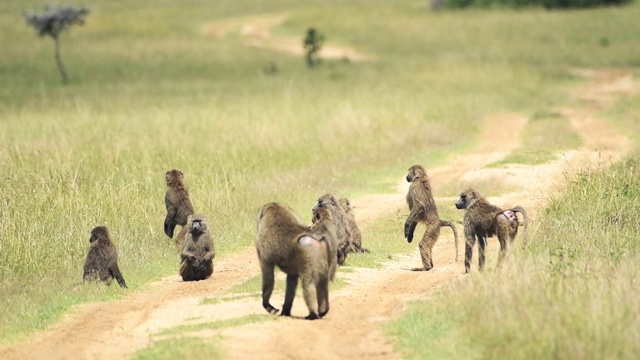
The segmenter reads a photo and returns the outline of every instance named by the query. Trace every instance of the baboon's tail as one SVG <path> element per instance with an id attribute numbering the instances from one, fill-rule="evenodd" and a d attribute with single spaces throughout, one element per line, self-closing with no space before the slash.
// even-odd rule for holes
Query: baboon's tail
<path id="1" fill-rule="evenodd" d="M 516 206 L 511 209 L 510 210 L 514 212 L 518 212 L 522 214 L 523 216 L 524 223 L 523 236 L 524 239 L 522 248 L 526 247 L 528 243 L 528 215 L 526 211 L 523 207 L 519 206 Z"/>
<path id="2" fill-rule="evenodd" d="M 323 236 L 318 240 L 324 242 L 326 245 L 327 252 L 328 266 L 330 270 L 333 266 L 337 266 L 336 261 L 337 263 L 337 261 L 336 257 L 332 257 L 333 252 L 332 250 L 331 241 L 326 237 L 328 236 Z M 330 280 L 333 281 L 334 279 L 335 273 L 330 272 Z"/>
<path id="3" fill-rule="evenodd" d="M 455 260 L 457 263 L 459 256 L 458 235 L 456 227 L 454 223 L 455 222 L 450 221 L 440 220 L 440 227 L 444 227 L 446 226 L 451 227 L 452 230 L 454 235 L 455 253 Z"/>

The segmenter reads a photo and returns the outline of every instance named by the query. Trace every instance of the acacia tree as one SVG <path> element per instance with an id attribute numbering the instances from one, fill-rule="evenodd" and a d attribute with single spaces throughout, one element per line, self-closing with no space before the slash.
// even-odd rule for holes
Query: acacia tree
<path id="1" fill-rule="evenodd" d="M 85 8 L 76 8 L 72 6 L 66 6 L 44 5 L 44 9 L 43 13 L 25 13 L 24 16 L 28 24 L 35 28 L 39 36 L 49 36 L 55 41 L 55 60 L 62 77 L 63 84 L 68 84 L 68 77 L 60 56 L 60 42 L 59 38 L 62 31 L 76 24 L 83 25 L 85 21 L 83 17 L 89 14 L 89 9 Z"/>

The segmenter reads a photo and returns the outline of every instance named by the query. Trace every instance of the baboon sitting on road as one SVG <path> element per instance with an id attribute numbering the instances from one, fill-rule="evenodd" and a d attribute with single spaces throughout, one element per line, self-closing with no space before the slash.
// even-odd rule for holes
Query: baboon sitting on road
<path id="1" fill-rule="evenodd" d="M 315 219 L 317 210 L 321 208 L 325 208 L 331 213 L 331 217 L 330 221 L 334 224 L 336 231 L 338 247 L 338 251 L 343 248 L 343 253 L 338 256 L 338 264 L 343 265 L 352 243 L 352 235 L 351 231 L 344 208 L 339 203 L 337 199 L 332 194 L 325 194 L 318 199 L 316 205 L 312 208 L 313 216 Z"/>
<path id="2" fill-rule="evenodd" d="M 433 197 L 429 178 L 425 169 L 420 165 L 415 165 L 410 168 L 406 177 L 407 182 L 411 183 L 406 198 L 410 212 L 404 226 L 404 235 L 408 242 L 412 242 L 415 229 L 418 223 L 423 222 L 426 226 L 426 230 L 419 245 L 423 268 L 414 268 L 413 271 L 430 271 L 433 267 L 432 249 L 440 234 L 440 227 L 447 226 L 453 230 L 456 255 L 456 262 L 458 258 L 458 237 L 456 228 L 454 222 L 440 220 L 435 201 Z"/>
<path id="3" fill-rule="evenodd" d="M 369 253 L 368 249 L 362 247 L 362 235 L 358 227 L 352 210 L 350 201 L 346 198 L 340 198 L 339 202 L 345 212 L 346 216 L 347 223 L 349 227 L 351 234 L 351 243 L 349 247 L 349 252 L 360 253 Z"/>
<path id="4" fill-rule="evenodd" d="M 183 183 L 183 172 L 174 169 L 170 171 L 166 172 L 165 176 L 167 187 L 165 198 L 165 203 L 167 214 L 164 223 L 164 232 L 169 238 L 173 238 L 175 226 L 179 224 L 182 228 L 176 239 L 177 248 L 181 251 L 184 243 L 184 237 L 187 231 L 186 225 L 188 220 L 188 216 L 194 214 L 194 210 L 188 192 Z"/>
<path id="5" fill-rule="evenodd" d="M 513 242 L 517 234 L 519 223 L 516 213 L 521 213 L 524 218 L 524 235 L 525 239 L 524 244 L 526 244 L 528 220 L 526 210 L 520 206 L 504 210 L 496 206 L 491 204 L 476 190 L 470 188 L 460 194 L 460 199 L 455 203 L 456 209 L 465 209 L 463 218 L 465 238 L 465 273 L 469 273 L 473 250 L 473 247 L 477 238 L 479 246 L 479 269 L 483 270 L 485 262 L 485 251 L 487 238 L 497 235 L 500 245 L 498 263 L 499 265 L 506 255 L 509 247 Z"/>
<path id="6" fill-rule="evenodd" d="M 90 240 L 90 248 L 84 266 L 84 272 L 83 277 L 84 281 L 97 280 L 103 281 L 108 285 L 110 285 L 114 277 L 122 288 L 127 288 L 126 283 L 118 267 L 117 260 L 118 256 L 116 246 L 112 243 L 108 227 L 100 226 L 95 228 L 91 231 Z"/>
<path id="7" fill-rule="evenodd" d="M 301 219 L 288 207 L 275 203 L 268 203 L 259 210 L 257 218 L 257 228 L 256 249 L 262 273 L 262 305 L 269 313 L 276 314 L 279 310 L 270 304 L 270 299 L 274 285 L 274 269 L 277 265 L 286 275 L 286 282 L 285 299 L 281 315 L 290 316 L 293 302 L 299 277 L 301 277 L 304 298 L 310 314 L 305 318 L 311 320 L 323 317 L 329 310 L 328 282 L 334 278 L 336 269 L 336 240 L 335 229 L 332 223 L 326 222 L 318 226 L 312 230 L 303 224 Z"/>
<path id="8" fill-rule="evenodd" d="M 180 275 L 184 281 L 197 281 L 207 279 L 213 272 L 213 259 L 215 256 L 215 248 L 209 232 L 207 219 L 203 216 L 198 214 L 190 215 L 186 228 L 188 232 L 185 237 L 185 242 L 181 254 L 181 258 Z"/>
<path id="9" fill-rule="evenodd" d="M 330 222 L 335 229 L 335 224 L 333 220 L 332 212 L 328 209 L 323 207 L 319 207 L 312 210 L 313 216 L 311 230 L 315 230 L 319 227 L 327 226 Z M 350 251 L 350 242 L 344 242 L 340 243 L 336 242 L 335 247 L 336 247 L 337 261 L 337 265 L 343 265 L 345 261 L 347 255 Z"/>

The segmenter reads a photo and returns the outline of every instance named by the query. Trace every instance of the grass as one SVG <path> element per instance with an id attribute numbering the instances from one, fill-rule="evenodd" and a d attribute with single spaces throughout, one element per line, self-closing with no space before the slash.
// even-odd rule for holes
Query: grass
<path id="1" fill-rule="evenodd" d="M 569 120 L 560 113 L 552 111 L 537 111 L 529 120 L 523 132 L 526 134 L 522 142 L 521 146 L 504 159 L 491 165 L 494 166 L 501 166 L 507 164 L 514 163 L 536 165 L 557 159 L 561 152 L 578 148 L 582 143 L 582 139 L 572 127 Z"/>
<path id="2" fill-rule="evenodd" d="M 615 165 L 581 173 L 571 182 L 564 195 L 551 201 L 534 230 L 531 245 L 524 251 L 517 251 L 513 260 L 504 267 L 484 274 L 475 273 L 445 288 L 427 300 L 414 303 L 406 314 L 387 326 L 387 332 L 397 338 L 397 347 L 407 359 L 434 357 L 446 359 L 463 357 L 528 359 L 533 358 L 633 358 L 640 349 L 640 337 L 636 330 L 640 324 L 640 307 L 634 293 L 638 290 L 637 278 L 640 272 L 636 262 L 640 253 L 639 231 L 636 225 L 639 220 L 640 182 L 637 175 L 640 159 L 637 155 Z"/>
<path id="3" fill-rule="evenodd" d="M 532 113 L 538 109 L 550 109 L 567 100 L 564 89 L 578 80 L 568 70 L 577 67 L 638 67 L 638 6 L 573 12 L 521 11 L 425 12 L 423 2 L 353 1 L 218 1 L 186 0 L 179 3 L 117 0 L 93 3 L 86 24 L 61 34 L 62 56 L 70 76 L 70 86 L 62 86 L 54 63 L 52 41 L 38 38 L 19 15 L 22 10 L 39 10 L 39 1 L 23 0 L 0 3 L 0 77 L 3 85 L 0 89 L 0 288 L 0 344 L 15 343 L 56 321 L 65 312 L 79 303 L 116 299 L 133 291 L 143 291 L 149 282 L 177 271 L 178 261 L 173 244 L 162 233 L 165 170 L 182 169 L 195 209 L 211 218 L 218 260 L 253 244 L 256 209 L 267 201 L 282 201 L 304 214 L 319 195 L 330 191 L 351 197 L 388 190 L 410 164 L 421 163 L 429 169 L 472 147 L 483 120 L 494 114 L 509 112 Z M 301 37 L 312 22 L 329 40 L 371 54 L 375 61 L 342 65 L 328 63 L 310 72 L 302 59 L 242 45 L 241 34 L 232 32 L 219 40 L 205 35 L 202 29 L 220 19 L 280 12 L 288 17 L 273 33 Z M 120 266 L 130 290 L 79 285 L 91 228 L 107 225 L 119 250 Z M 370 256 L 382 260 L 401 247 L 398 233 L 365 233 L 365 243 L 380 241 L 379 252 Z M 261 70 L 273 60 L 282 71 L 271 77 Z M 353 265 L 378 261 L 355 255 Z M 602 47 L 600 38 L 607 37 L 609 46 Z M 632 123 L 631 114 L 619 124 Z"/>

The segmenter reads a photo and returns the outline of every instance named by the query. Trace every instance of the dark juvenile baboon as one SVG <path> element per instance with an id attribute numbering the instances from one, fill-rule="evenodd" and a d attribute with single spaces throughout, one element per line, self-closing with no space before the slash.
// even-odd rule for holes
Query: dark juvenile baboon
<path id="1" fill-rule="evenodd" d="M 311 230 L 315 230 L 319 227 L 326 226 L 329 224 L 335 228 L 336 224 L 334 223 L 332 213 L 329 209 L 323 207 L 319 207 L 312 210 L 313 216 Z M 337 256 L 336 260 L 338 265 L 343 265 L 346 259 L 347 254 L 350 252 L 350 243 L 345 241 L 340 243 L 336 241 L 335 247 Z"/>
<path id="2" fill-rule="evenodd" d="M 167 172 L 165 176 L 167 187 L 165 198 L 165 202 L 167 213 L 164 223 L 164 232 L 169 238 L 173 238 L 175 226 L 179 224 L 182 228 L 176 239 L 176 243 L 180 252 L 184 243 L 184 237 L 187 231 L 186 225 L 188 220 L 188 216 L 194 214 L 194 210 L 187 190 L 184 185 L 183 180 L 183 173 L 175 169 Z"/>
<path id="3" fill-rule="evenodd" d="M 213 272 L 213 259 L 215 256 L 215 247 L 208 229 L 208 222 L 206 218 L 199 214 L 190 215 L 186 228 L 188 229 L 185 238 L 185 242 L 181 254 L 181 258 L 180 275 L 184 281 L 197 281 L 207 279 Z"/>
<path id="4" fill-rule="evenodd" d="M 519 223 L 516 213 L 521 213 L 524 219 L 524 243 L 526 246 L 528 220 L 527 213 L 523 207 L 519 206 L 504 210 L 496 206 L 491 204 L 476 190 L 470 188 L 460 194 L 460 198 L 455 204 L 456 208 L 465 210 L 463 218 L 465 238 L 465 273 L 469 273 L 474 244 L 477 238 L 479 246 L 479 269 L 483 270 L 485 262 L 485 251 L 487 238 L 497 235 L 500 245 L 498 264 L 503 260 L 507 253 L 509 247 L 513 242 L 517 234 Z M 506 241 L 508 237 L 510 241 Z"/>
<path id="5" fill-rule="evenodd" d="M 117 260 L 118 256 L 116 246 L 112 243 L 110 234 L 107 227 L 101 226 L 95 228 L 91 231 L 90 240 L 90 248 L 84 266 L 83 281 L 98 280 L 102 281 L 110 285 L 114 277 L 122 288 L 127 288 L 126 283 L 118 267 Z"/>
<path id="6" fill-rule="evenodd" d="M 411 183 L 406 198 L 410 212 L 404 226 L 404 235 L 408 242 L 412 242 L 415 229 L 418 223 L 423 222 L 426 226 L 426 230 L 419 245 L 423 268 L 414 268 L 413 271 L 430 271 L 433 267 L 432 248 L 438 239 L 440 234 L 440 228 L 444 226 L 451 227 L 454 235 L 454 240 L 456 256 L 456 262 L 458 258 L 458 239 L 457 230 L 454 223 L 449 221 L 440 220 L 435 201 L 433 197 L 431 185 L 426 170 L 420 165 L 413 165 L 408 171 L 406 178 L 407 182 Z"/>
<path id="7" fill-rule="evenodd" d="M 347 198 L 340 198 L 339 202 L 345 212 L 347 223 L 351 233 L 351 242 L 349 248 L 349 252 L 360 253 L 369 253 L 368 249 L 362 247 L 362 235 L 356 223 L 354 214 L 353 214 L 350 202 Z"/>
<path id="8" fill-rule="evenodd" d="M 303 224 L 301 219 L 288 207 L 275 203 L 268 203 L 261 208 L 257 216 L 257 228 L 256 249 L 262 273 L 262 305 L 270 313 L 276 314 L 279 310 L 269 303 L 274 285 L 274 269 L 277 265 L 286 275 L 286 282 L 285 299 L 281 315 L 290 316 L 299 276 L 302 280 L 303 295 L 310 314 L 305 318 L 312 320 L 324 316 L 329 310 L 328 281 L 334 279 L 336 268 L 336 239 L 334 225 L 328 222 L 319 225 L 312 230 Z"/>
<path id="9" fill-rule="evenodd" d="M 338 253 L 343 249 L 343 254 L 338 256 L 338 264 L 343 265 L 349 251 L 349 248 L 352 243 L 352 234 L 350 229 L 345 211 L 334 196 L 330 194 L 325 194 L 318 199 L 316 205 L 312 208 L 313 218 L 315 219 L 317 215 L 316 213 L 318 209 L 323 208 L 327 209 L 331 214 L 330 221 L 334 224 L 336 231 L 338 247 Z"/>

